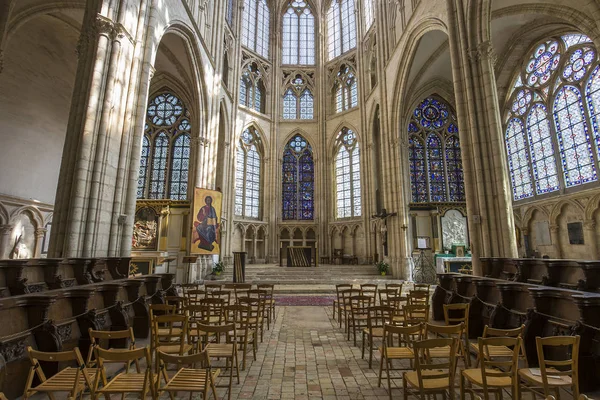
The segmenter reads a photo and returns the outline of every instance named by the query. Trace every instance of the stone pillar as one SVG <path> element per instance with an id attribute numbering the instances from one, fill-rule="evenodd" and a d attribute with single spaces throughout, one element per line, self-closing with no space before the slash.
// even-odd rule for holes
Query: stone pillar
<path id="1" fill-rule="evenodd" d="M 10 236 L 14 227 L 13 225 L 0 225 L 0 259 L 5 259 L 9 257 L 7 253 L 10 247 Z"/>
<path id="2" fill-rule="evenodd" d="M 560 229 L 558 224 L 552 224 L 549 226 L 551 239 L 553 247 L 556 249 L 556 257 L 554 258 L 562 258 L 562 253 L 560 237 Z"/>
<path id="3" fill-rule="evenodd" d="M 449 38 L 462 154 L 468 218 L 474 271 L 475 275 L 481 275 L 480 257 L 516 257 L 517 253 L 512 204 L 507 162 L 504 150 L 504 133 L 502 127 L 494 68 L 496 56 L 489 38 L 483 38 L 475 32 L 470 32 L 469 28 L 477 24 L 468 24 L 467 8 L 462 6 L 462 1 L 448 0 L 449 28 Z"/>
<path id="4" fill-rule="evenodd" d="M 35 231 L 35 245 L 33 258 L 40 258 L 41 256 L 43 241 L 45 235 L 48 229 L 44 228 L 37 228 Z"/>
<path id="5" fill-rule="evenodd" d="M 144 87 L 138 80 L 139 65 L 143 59 L 140 49 L 145 47 L 145 27 L 149 0 L 102 0 L 88 3 L 84 16 L 83 30 L 77 48 L 79 59 L 57 190 L 54 213 L 50 257 L 87 257 L 118 256 L 122 249 L 121 240 L 128 240 L 130 249 L 133 218 L 129 218 L 125 224 L 118 223 L 127 213 L 126 194 L 131 191 L 128 166 L 130 157 L 137 157 L 139 166 L 139 154 L 135 154 L 134 128 L 129 121 L 135 118 L 135 104 Z"/>
<path id="6" fill-rule="evenodd" d="M 253 263 L 256 263 L 257 255 L 257 237 L 258 235 L 256 230 L 254 233 L 252 247 L 253 245 L 253 254 L 252 259 L 251 257 Z"/>
<path id="7" fill-rule="evenodd" d="M 596 230 L 596 222 L 593 220 L 588 220 L 583 223 L 584 242 L 589 250 L 589 258 L 596 259 L 600 258 L 598 254 L 598 248 Z"/>

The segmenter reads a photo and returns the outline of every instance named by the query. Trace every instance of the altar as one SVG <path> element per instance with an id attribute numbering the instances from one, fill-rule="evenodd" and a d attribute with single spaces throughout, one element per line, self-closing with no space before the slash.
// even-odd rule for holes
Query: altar
<path id="1" fill-rule="evenodd" d="M 437 254 L 435 258 L 436 262 L 436 272 L 439 273 L 454 272 L 458 272 L 458 269 L 465 264 L 471 265 L 472 259 L 471 257 L 454 257 L 453 255 Z M 455 263 L 458 267 L 452 267 Z M 448 269 L 447 271 L 445 265 L 448 265 Z"/>

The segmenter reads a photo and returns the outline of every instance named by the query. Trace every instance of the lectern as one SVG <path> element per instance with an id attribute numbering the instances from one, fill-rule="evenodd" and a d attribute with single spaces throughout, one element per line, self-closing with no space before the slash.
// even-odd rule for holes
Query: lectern
<path id="1" fill-rule="evenodd" d="M 169 273 L 170 271 L 170 262 L 174 261 L 177 259 L 174 257 L 167 257 L 169 258 L 165 258 L 160 262 L 163 263 L 167 262 L 167 268 L 166 273 Z"/>
<path id="2" fill-rule="evenodd" d="M 187 263 L 188 265 L 185 278 L 183 283 L 190 283 L 190 278 L 189 274 L 191 269 L 191 263 L 195 263 L 196 262 L 198 257 L 197 255 L 192 255 L 194 256 L 184 256 L 182 260 L 183 263 Z"/>
<path id="3" fill-rule="evenodd" d="M 245 283 L 245 262 L 246 252 L 233 252 L 234 256 L 234 262 L 233 283 Z"/>

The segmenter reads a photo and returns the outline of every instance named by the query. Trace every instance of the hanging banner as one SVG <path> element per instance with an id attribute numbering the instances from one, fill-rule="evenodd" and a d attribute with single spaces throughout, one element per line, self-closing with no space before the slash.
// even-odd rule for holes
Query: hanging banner
<path id="1" fill-rule="evenodd" d="M 193 214 L 193 228 L 192 237 L 191 254 L 211 255 L 220 253 L 220 219 L 222 207 L 222 193 L 217 191 L 200 188 L 195 188 Z"/>

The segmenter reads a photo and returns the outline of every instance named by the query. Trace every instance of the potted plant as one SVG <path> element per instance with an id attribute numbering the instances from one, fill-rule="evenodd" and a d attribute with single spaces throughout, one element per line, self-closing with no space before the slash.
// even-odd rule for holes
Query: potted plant
<path id="1" fill-rule="evenodd" d="M 389 269 L 389 265 L 383 261 L 380 261 L 375 264 L 375 266 L 376 268 L 381 275 L 384 276 L 388 273 Z"/>
<path id="2" fill-rule="evenodd" d="M 213 274 L 217 276 L 220 276 L 223 271 L 224 273 L 225 267 L 225 266 L 224 262 L 220 261 L 216 263 L 215 263 L 212 269 Z"/>
<path id="3" fill-rule="evenodd" d="M 443 249 L 444 249 L 444 253 L 447 254 L 449 254 L 450 250 L 450 246 L 445 245 Z"/>

